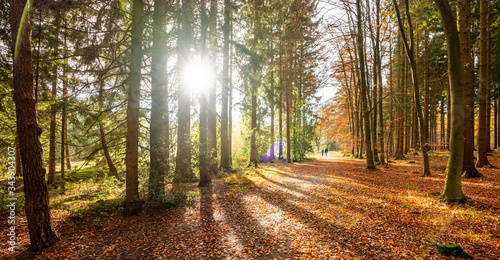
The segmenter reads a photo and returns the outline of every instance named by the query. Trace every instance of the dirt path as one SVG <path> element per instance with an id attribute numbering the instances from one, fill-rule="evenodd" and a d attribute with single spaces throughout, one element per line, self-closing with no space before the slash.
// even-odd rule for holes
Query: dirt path
<path id="1" fill-rule="evenodd" d="M 64 240 L 42 253 L 33 254 L 21 253 L 19 257 L 37 257 L 41 259 L 269 259 L 309 258 L 314 259 L 364 259 L 441 258 L 433 246 L 434 242 L 449 241 L 453 242 L 468 241 L 461 245 L 474 255 L 500 257 L 500 240 L 497 234 L 487 233 L 487 239 L 474 241 L 455 235 L 454 231 L 460 229 L 467 216 L 459 210 L 447 207 L 437 200 L 436 192 L 440 191 L 443 174 L 436 174 L 430 178 L 422 179 L 418 177 L 418 164 L 400 164 L 374 171 L 365 170 L 364 161 L 345 158 L 338 155 L 331 154 L 318 160 L 291 164 L 269 163 L 256 170 L 247 170 L 239 174 L 215 181 L 213 187 L 200 190 L 200 195 L 186 205 L 165 211 L 127 218 L 119 216 L 110 219 L 100 228 L 93 226 L 91 219 L 75 220 L 57 224 Z M 488 214 L 482 212 L 484 218 L 478 219 L 477 225 L 491 225 L 493 229 L 498 228 L 499 202 L 495 200 L 487 200 L 491 205 Z M 483 188 L 482 192 L 491 192 L 498 195 L 498 191 Z M 474 203 L 487 203 L 477 198 Z M 471 183 L 471 191 L 475 184 Z"/>

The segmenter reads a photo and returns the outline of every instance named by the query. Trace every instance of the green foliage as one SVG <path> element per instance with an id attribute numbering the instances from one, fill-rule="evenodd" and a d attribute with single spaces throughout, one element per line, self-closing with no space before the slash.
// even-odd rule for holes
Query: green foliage
<path id="1" fill-rule="evenodd" d="M 462 247 L 458 244 L 444 245 L 438 244 L 437 247 L 438 251 L 444 256 L 451 257 L 463 258 L 468 259 L 473 259 L 473 257 L 462 249 Z"/>

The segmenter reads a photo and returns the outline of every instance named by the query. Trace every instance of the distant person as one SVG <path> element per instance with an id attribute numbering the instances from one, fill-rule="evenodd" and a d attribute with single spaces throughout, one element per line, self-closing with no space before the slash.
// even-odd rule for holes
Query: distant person
<path id="1" fill-rule="evenodd" d="M 327 155 L 328 151 L 328 148 L 326 148 L 325 151 L 325 156 L 329 156 Z"/>
<path id="2" fill-rule="evenodd" d="M 321 152 L 322 156 L 324 156 L 324 149 L 322 149 Z"/>

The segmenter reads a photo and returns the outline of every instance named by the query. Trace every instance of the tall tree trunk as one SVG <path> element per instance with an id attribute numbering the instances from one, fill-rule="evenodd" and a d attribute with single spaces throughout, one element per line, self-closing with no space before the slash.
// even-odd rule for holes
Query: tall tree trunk
<path id="1" fill-rule="evenodd" d="M 374 169 L 376 168 L 374 164 L 372 150 L 372 145 L 370 135 L 370 115 L 369 111 L 367 107 L 367 87 L 365 73 L 365 66 L 363 37 L 362 20 L 362 13 L 360 0 L 356 0 L 357 18 L 357 43 L 359 62 L 360 83 L 361 93 L 361 98 L 362 108 L 364 119 L 364 126 L 366 157 L 367 165 L 367 169 Z"/>
<path id="2" fill-rule="evenodd" d="M 129 89 L 128 94 L 127 121 L 126 173 L 126 204 L 124 214 L 128 216 L 133 215 L 137 215 L 142 209 L 142 203 L 139 196 L 138 163 L 139 126 L 139 111 L 140 101 L 142 50 L 142 38 L 144 22 L 143 21 L 143 4 L 142 0 L 134 0 L 132 6 L 131 52 L 130 63 Z"/>
<path id="3" fill-rule="evenodd" d="M 463 169 L 463 177 L 466 178 L 477 176 L 481 176 L 475 167 L 474 162 L 474 93 L 473 80 L 474 76 L 473 74 L 470 35 L 470 0 L 459 0 L 457 4 L 457 16 L 459 23 L 459 34 L 461 58 L 461 67 L 463 72 L 464 98 L 465 109 L 464 112 L 464 146 Z"/>
<path id="4" fill-rule="evenodd" d="M 370 1 L 366 1 L 367 18 L 369 26 L 368 25 L 373 52 L 373 64 L 372 68 L 373 72 L 373 88 L 371 97 L 373 101 L 369 105 L 371 112 L 372 110 L 371 125 L 371 135 L 373 147 L 373 155 L 374 161 L 379 161 L 378 152 L 378 146 L 379 144 L 378 139 L 377 132 L 378 124 L 377 126 L 378 114 L 378 78 L 382 76 L 378 74 L 378 62 L 377 49 L 378 43 L 373 30 L 373 24 L 371 18 L 371 14 Z M 375 27 L 379 27 L 377 24 Z M 368 68 L 365 70 L 368 72 Z M 369 89 L 369 86 L 366 88 Z M 369 76 L 366 77 L 369 78 Z"/>
<path id="5" fill-rule="evenodd" d="M 200 180 L 198 186 L 203 187 L 210 186 L 211 182 L 211 176 L 209 166 L 209 155 L 207 143 L 208 140 L 207 135 L 207 111 L 209 108 L 207 95 L 209 94 L 204 91 L 200 91 L 199 95 L 200 109 L 199 134 L 199 143 L 200 147 L 199 156 L 199 172 Z M 201 23 L 200 36 L 201 54 L 201 58 L 202 62 L 208 59 L 208 52 L 206 44 L 207 38 L 207 34 L 209 23 L 206 7 L 207 3 L 207 0 L 202 0 L 201 3 L 200 13 Z"/>
<path id="6" fill-rule="evenodd" d="M 48 180 L 48 184 L 54 184 L 56 175 L 56 127 L 57 129 L 56 122 L 56 112 L 57 114 L 56 104 L 52 103 L 50 107 L 50 118 L 49 151 L 49 167 Z M 54 78 L 53 78 L 51 95 L 53 103 L 57 98 L 57 79 L 58 75 L 57 70 L 58 66 L 54 66 L 52 73 Z M 58 49 L 55 46 L 54 49 Z M 56 37 L 57 39 L 57 32 Z M 54 41 L 57 42 L 59 41 Z"/>
<path id="7" fill-rule="evenodd" d="M 65 151 L 66 153 L 65 145 L 67 137 L 66 125 L 67 123 L 67 116 L 68 86 L 68 82 L 67 69 L 68 63 L 66 58 L 63 63 L 63 89 L 62 98 L 61 121 L 61 135 L 60 154 L 61 152 L 60 159 L 60 172 L 62 184 L 62 190 L 65 191 L 65 164 L 66 160 L 65 155 L 66 157 Z M 64 48 L 67 48 L 66 37 L 66 30 L 64 33 Z"/>
<path id="8" fill-rule="evenodd" d="M 282 119 L 283 113 L 283 100 L 284 82 L 283 78 L 284 74 L 283 65 L 284 67 L 282 55 L 283 57 L 283 50 L 284 44 L 280 44 L 280 50 L 279 73 L 280 73 L 279 77 L 279 81 L 280 89 L 278 99 L 279 99 L 278 110 L 278 123 L 279 127 L 278 132 L 279 130 L 278 137 L 279 135 L 278 152 L 278 157 L 280 160 L 283 159 L 283 117 Z"/>
<path id="9" fill-rule="evenodd" d="M 71 170 L 72 169 L 71 164 L 71 160 L 69 147 L 69 143 L 68 138 L 69 140 L 68 131 L 68 120 L 66 120 L 64 128 L 65 128 L 64 130 L 66 133 L 66 140 L 65 144 L 66 156 L 66 168 L 67 170 Z"/>
<path id="10" fill-rule="evenodd" d="M 487 121 L 487 128 L 486 126 L 488 133 L 486 137 L 487 137 L 487 142 L 486 140 L 487 145 L 487 149 L 488 153 L 492 152 L 491 147 L 491 92 L 489 84 L 489 79 L 488 77 L 488 82 L 487 101 L 487 118 L 486 123 Z M 487 65 L 487 70 L 489 66 L 490 65 Z M 488 55 L 489 57 L 489 53 L 488 51 Z M 488 75 L 490 74 L 488 73 L 487 73 Z"/>
<path id="11" fill-rule="evenodd" d="M 229 107 L 228 114 L 229 112 L 228 119 L 229 123 L 227 124 L 229 125 L 228 130 L 228 144 L 229 162 L 229 166 L 233 165 L 232 164 L 232 143 L 233 125 L 232 118 L 233 104 L 233 88 L 232 81 L 233 59 L 233 50 L 232 45 L 230 45 L 229 56 L 229 79 L 228 77 L 229 84 L 229 95 L 228 99 Z M 231 17 L 231 12 L 230 15 L 230 42 L 234 41 L 233 40 L 233 32 L 232 28 L 233 28 Z"/>
<path id="12" fill-rule="evenodd" d="M 497 104 L 498 104 L 496 97 L 494 96 L 492 100 L 493 100 L 494 112 L 494 118 L 493 122 L 494 126 L 494 135 L 493 149 L 497 149 L 498 147 L 497 143 L 498 143 L 497 137 L 498 131 L 497 127 L 498 113 L 498 108 Z"/>
<path id="13" fill-rule="evenodd" d="M 53 228 L 51 222 L 51 216 L 49 206 L 49 197 L 47 183 L 45 179 L 46 171 L 44 167 L 43 152 L 43 148 L 39 138 L 42 131 L 38 123 L 37 106 L 33 82 L 32 60 L 31 29 L 29 12 L 30 8 L 28 1 L 10 0 L 10 19 L 12 34 L 18 37 L 13 37 L 12 48 L 14 54 L 13 73 L 14 98 L 16 109 L 16 114 L 17 132 L 20 140 L 19 144 L 24 178 L 25 206 L 26 216 L 30 236 L 31 248 L 36 251 L 47 247 L 59 241 L 59 237 Z M 24 13 L 23 17 L 23 10 L 28 10 Z"/>
<path id="14" fill-rule="evenodd" d="M 207 125 L 208 129 L 208 141 L 209 161 L 210 173 L 216 175 L 218 166 L 217 159 L 217 117 L 216 104 L 217 100 L 216 91 L 216 77 L 212 77 L 214 78 L 210 84 L 208 95 L 208 121 Z M 218 0 L 211 0 L 210 21 L 209 27 L 210 29 L 210 34 L 209 41 L 210 45 L 209 52 L 209 56 L 210 61 L 209 63 L 212 67 L 212 71 L 216 74 L 217 68 L 216 64 L 218 51 L 217 40 L 218 33 L 217 30 L 217 20 Z"/>
<path id="15" fill-rule="evenodd" d="M 223 37 L 223 47 L 222 51 L 223 55 L 222 82 L 222 96 L 221 119 L 221 167 L 224 171 L 228 171 L 230 169 L 229 158 L 230 154 L 229 145 L 228 121 L 229 107 L 228 103 L 229 87 L 229 44 L 230 34 L 231 26 L 230 28 L 231 10 L 231 0 L 224 0 L 224 14 Z"/>
<path id="16" fill-rule="evenodd" d="M 410 41 L 408 42 L 405 35 L 404 28 L 399 11 L 396 0 L 393 0 L 395 7 L 399 25 L 400 31 L 408 58 L 410 61 L 411 70 L 412 74 L 412 84 L 413 84 L 415 107 L 418 118 L 420 129 L 420 144 L 426 144 L 427 142 L 427 138 L 424 134 L 425 132 L 424 128 L 423 115 L 420 100 L 419 88 L 418 81 L 418 73 L 416 60 L 414 54 L 414 48 L 415 44 L 413 38 L 413 29 L 410 14 L 408 0 L 405 0 L 406 16 L 408 20 L 409 31 Z M 422 145 L 423 167 L 423 177 L 430 176 L 429 160 L 427 152 L 428 146 Z"/>
<path id="17" fill-rule="evenodd" d="M 450 143 L 448 163 L 446 171 L 446 176 L 444 190 L 442 198 L 447 201 L 464 201 L 465 197 L 462 190 L 461 183 L 462 168 L 464 141 L 463 143 L 464 125 L 464 102 L 463 87 L 460 54 L 460 43 L 457 28 L 456 21 L 452 13 L 448 0 L 435 0 L 436 6 L 439 12 L 447 42 L 448 62 L 448 71 L 451 89 L 450 87 L 452 111 Z"/>
<path id="18" fill-rule="evenodd" d="M 275 141 L 275 120 L 274 89 L 274 69 L 271 69 L 270 80 L 269 100 L 270 108 L 270 141 L 271 145 L 270 150 L 270 158 L 272 161 L 275 157 L 274 145 Z M 272 52 L 271 57 L 271 64 L 273 67 L 274 63 L 274 53 Z M 273 50 L 273 46 L 271 42 L 270 47 L 271 52 Z"/>
<path id="19" fill-rule="evenodd" d="M 451 101 L 450 97 L 451 87 L 449 82 L 447 82 L 447 95 L 446 102 L 447 100 L 446 113 L 446 131 L 445 144 L 445 148 L 446 150 L 449 145 L 449 143 L 451 132 Z"/>
<path id="20" fill-rule="evenodd" d="M 156 201 L 160 200 L 164 195 L 165 184 L 164 179 L 169 167 L 166 154 L 168 149 L 166 142 L 167 137 L 165 134 L 165 119 L 168 115 L 165 108 L 168 101 L 168 79 L 166 62 L 167 64 L 168 54 L 166 50 L 167 42 L 166 32 L 167 14 L 167 6 L 168 4 L 166 0 L 155 0 L 154 4 L 153 21 L 152 28 L 153 32 L 151 78 L 151 112 L 150 135 L 150 168 L 148 190 L 148 199 Z"/>
<path id="21" fill-rule="evenodd" d="M 184 80 L 180 80 L 178 87 L 178 110 L 177 149 L 177 153 L 174 180 L 175 183 L 191 180 L 194 176 L 191 166 L 191 141 L 190 134 L 191 130 L 190 121 L 190 106 L 191 102 L 190 97 L 190 91 L 189 87 Z M 178 75 L 182 75 L 190 58 L 190 49 L 192 44 L 193 32 L 192 23 L 191 25 L 193 6 L 192 0 L 182 0 L 182 10 L 180 20 L 180 27 L 177 45 L 178 51 L 178 58 L 177 63 Z"/>
<path id="22" fill-rule="evenodd" d="M 424 105 L 423 109 L 424 123 L 424 135 L 427 136 L 427 142 L 426 144 L 422 144 L 420 145 L 425 145 L 429 148 L 430 148 L 429 144 L 430 140 L 429 129 L 429 67 L 428 44 L 429 38 L 428 34 L 428 30 L 425 30 L 424 39 Z"/>
<path id="23" fill-rule="evenodd" d="M 229 107 L 228 114 L 229 112 L 228 118 L 229 124 L 228 122 L 229 127 L 228 132 L 228 144 L 229 162 L 229 166 L 233 165 L 232 164 L 232 143 L 233 125 L 232 121 L 233 101 L 233 87 L 232 83 L 233 61 L 233 47 L 234 46 L 230 45 L 229 54 L 229 76 L 228 80 L 229 84 L 229 95 L 228 99 Z M 233 30 L 232 13 L 231 11 L 229 15 L 230 31 L 230 42 L 233 42 Z"/>
<path id="24" fill-rule="evenodd" d="M 286 105 L 285 109 L 286 117 L 286 134 L 287 156 L 287 163 L 291 163 L 291 151 L 290 128 L 290 92 L 288 84 L 288 61 L 286 43 L 287 45 L 286 36 L 287 38 L 286 31 L 284 13 L 284 4 L 283 0 L 281 0 L 281 21 L 282 33 L 283 55 L 284 56 L 283 63 L 283 90 L 285 93 L 285 99 Z M 280 122 L 281 123 L 281 119 Z"/>
<path id="25" fill-rule="evenodd" d="M 488 105 L 487 106 L 489 87 L 488 62 L 488 43 L 487 39 L 488 23 L 488 0 L 480 0 L 480 44 L 479 71 L 480 75 L 479 82 L 479 126 L 478 141 L 479 145 L 478 150 L 478 159 L 476 167 L 487 167 L 491 166 L 487 156 L 489 146 L 488 141 L 488 136 L 490 133 L 490 129 L 488 129 L 488 111 L 487 113 Z"/>
<path id="26" fill-rule="evenodd" d="M 68 90 L 68 77 L 67 72 L 68 60 L 66 57 L 63 62 L 63 89 L 62 98 L 61 121 L 61 143 L 60 150 L 61 154 L 60 163 L 61 171 L 60 175 L 61 175 L 62 187 L 63 193 L 65 190 L 65 175 L 66 151 L 65 146 L 67 139 L 67 133 L 66 129 L 67 121 L 67 112 Z M 64 38 L 63 43 L 65 50 L 67 49 L 67 32 L 65 28 L 64 34 Z M 65 56 L 67 56 L 67 51 L 65 51 Z"/>
<path id="27" fill-rule="evenodd" d="M 258 65 L 257 60 L 253 59 L 250 61 L 252 73 L 252 77 L 249 80 L 250 84 L 251 104 L 251 123 L 250 158 L 249 165 L 256 167 L 258 163 L 257 156 L 256 136 L 257 132 L 257 94 L 259 82 L 257 81 Z M 253 17 L 253 44 L 253 48 L 255 52 L 259 43 L 259 34 L 260 32 L 259 23 L 255 17 Z M 254 10 L 257 14 L 261 3 L 260 1 L 254 1 Z"/>
<path id="28" fill-rule="evenodd" d="M 399 69 L 398 78 L 398 85 L 396 91 L 398 98 L 396 104 L 396 112 L 397 116 L 396 127 L 397 134 L 396 135 L 396 141 L 395 156 L 394 160 L 399 160 L 404 159 L 404 148 L 403 144 L 404 136 L 403 134 L 404 130 L 404 118 L 403 107 L 404 105 L 402 101 L 404 97 L 404 93 L 403 91 L 405 83 L 404 78 L 404 61 L 400 58 L 398 64 Z M 398 37 L 396 52 L 399 57 L 403 56 L 402 42 L 401 37 Z"/>
<path id="29" fill-rule="evenodd" d="M 380 48 L 380 0 L 376 0 L 375 5 L 376 3 L 376 20 L 377 24 L 376 33 L 376 42 L 375 55 L 377 58 L 377 64 L 376 64 L 378 72 L 378 80 L 377 84 L 378 88 L 378 94 L 379 98 L 378 103 L 378 110 L 379 108 L 378 114 L 379 118 L 378 120 L 379 124 L 378 139 L 379 143 L 378 146 L 380 154 L 380 164 L 382 165 L 386 164 L 385 159 L 384 136 L 383 108 L 383 94 L 382 81 L 383 83 L 382 76 L 382 60 Z"/>

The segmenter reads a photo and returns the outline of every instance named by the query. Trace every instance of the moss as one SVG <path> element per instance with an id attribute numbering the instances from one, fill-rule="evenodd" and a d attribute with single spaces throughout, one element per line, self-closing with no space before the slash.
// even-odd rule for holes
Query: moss
<path id="1" fill-rule="evenodd" d="M 473 259 L 473 257 L 469 254 L 463 250 L 459 244 L 452 244 L 450 245 L 437 245 L 437 248 L 440 253 L 444 256 L 451 257 L 463 258 L 468 259 Z"/>

